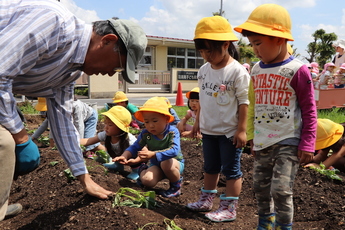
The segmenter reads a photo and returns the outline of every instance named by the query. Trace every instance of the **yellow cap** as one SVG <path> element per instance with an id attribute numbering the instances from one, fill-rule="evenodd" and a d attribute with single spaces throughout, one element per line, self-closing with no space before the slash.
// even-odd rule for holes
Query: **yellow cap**
<path id="1" fill-rule="evenodd" d="M 168 98 L 164 97 L 161 97 L 161 99 L 162 99 L 167 103 L 168 107 L 168 108 L 172 108 L 172 106 Z"/>
<path id="2" fill-rule="evenodd" d="M 131 122 L 132 118 L 130 113 L 125 107 L 121 106 L 113 106 L 112 108 L 107 111 L 102 113 L 102 115 L 106 116 L 119 128 L 125 132 L 129 132 L 129 126 Z"/>
<path id="3" fill-rule="evenodd" d="M 190 95 L 192 92 L 199 93 L 200 93 L 200 88 L 198 87 L 193 88 L 191 91 L 190 91 L 186 93 L 186 97 L 189 99 L 190 99 Z"/>
<path id="4" fill-rule="evenodd" d="M 284 38 L 290 41 L 294 41 L 294 40 L 291 34 L 291 21 L 290 16 L 287 10 L 281 6 L 276 4 L 264 4 L 259 6 L 255 9 L 253 11 L 248 18 L 246 22 L 237 27 L 234 28 L 234 30 L 240 33 L 245 30 L 260 34 L 265 35 L 276 37 Z"/>
<path id="5" fill-rule="evenodd" d="M 336 143 L 342 136 L 344 132 L 344 128 L 343 126 L 328 119 L 318 119 L 317 122 L 317 134 L 315 146 L 315 150 L 318 150 L 326 148 Z"/>
<path id="6" fill-rule="evenodd" d="M 234 33 L 230 24 L 224 17 L 218 16 L 213 16 L 211 17 L 206 17 L 201 19 L 196 26 L 194 39 L 204 39 L 220 41 L 238 41 L 238 39 Z"/>
<path id="7" fill-rule="evenodd" d="M 143 113 L 141 112 L 154 112 L 159 113 L 165 115 L 169 117 L 169 123 L 173 121 L 174 121 L 174 115 L 173 117 L 169 111 L 169 108 L 167 102 L 161 97 L 152 97 L 145 102 L 143 106 L 139 108 L 139 109 L 134 115 L 136 119 L 142 122 L 144 122 Z"/>
<path id="8" fill-rule="evenodd" d="M 37 100 L 38 98 L 38 103 L 36 104 L 35 109 L 38 111 L 47 111 L 46 98 L 38 97 Z"/>
<path id="9" fill-rule="evenodd" d="M 114 96 L 113 101 L 113 103 L 117 103 L 125 101 L 128 101 L 128 99 L 125 93 L 121 91 L 117 91 Z"/>

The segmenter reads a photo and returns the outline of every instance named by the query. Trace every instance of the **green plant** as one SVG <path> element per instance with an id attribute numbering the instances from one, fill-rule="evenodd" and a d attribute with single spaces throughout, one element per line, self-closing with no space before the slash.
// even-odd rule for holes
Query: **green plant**
<path id="1" fill-rule="evenodd" d="M 111 158 L 109 154 L 104 150 L 98 150 L 95 152 L 96 156 L 94 157 L 93 157 L 95 161 L 99 162 L 100 163 L 109 163 Z"/>
<path id="2" fill-rule="evenodd" d="M 26 101 L 18 103 L 17 104 L 17 105 L 22 113 L 25 114 L 37 114 L 40 112 L 38 111 L 33 107 L 32 102 L 31 102 L 28 100 L 26 100 Z"/>
<path id="3" fill-rule="evenodd" d="M 138 230 L 145 230 L 143 229 L 150 225 L 156 225 L 159 223 L 149 223 L 145 224 L 143 227 L 139 227 Z"/>
<path id="4" fill-rule="evenodd" d="M 143 206 L 146 208 L 153 209 L 157 204 L 155 200 L 156 195 L 154 191 L 141 192 L 127 187 L 121 187 L 116 193 L 112 207 L 119 206 L 125 206 L 134 207 L 138 208 Z M 132 195 L 127 195 L 129 194 L 134 194 Z"/>
<path id="5" fill-rule="evenodd" d="M 101 121 L 104 119 L 104 115 L 103 117 L 102 113 L 107 111 L 105 107 L 103 107 L 103 108 L 98 110 L 98 120 Z"/>
<path id="6" fill-rule="evenodd" d="M 181 228 L 175 224 L 176 223 L 172 220 L 167 218 L 165 220 L 164 218 L 164 223 L 165 223 L 167 227 L 166 229 L 169 230 L 182 230 L 182 228 Z"/>
<path id="7" fill-rule="evenodd" d="M 129 131 L 132 135 L 136 136 L 137 135 L 142 131 L 131 127 L 130 127 Z"/>
<path id="8" fill-rule="evenodd" d="M 36 131 L 34 130 L 27 130 L 27 131 L 28 134 L 32 134 Z M 26 125 L 27 124 L 23 125 L 26 126 Z"/>
<path id="9" fill-rule="evenodd" d="M 49 163 L 51 166 L 54 166 L 60 162 L 57 161 L 53 161 Z"/>
<path id="10" fill-rule="evenodd" d="M 326 169 L 324 164 L 322 163 L 320 163 L 320 168 L 312 166 L 309 168 L 313 169 L 319 173 L 324 175 L 331 179 L 333 179 L 337 180 L 342 181 L 342 178 L 341 178 L 336 174 L 340 172 L 339 171 L 338 169 L 334 169 L 330 170 L 331 169 Z"/>
<path id="11" fill-rule="evenodd" d="M 45 146 L 49 146 L 50 144 L 50 140 L 48 136 L 44 136 L 42 135 L 38 138 L 38 142 Z"/>
<path id="12" fill-rule="evenodd" d="M 78 95 L 87 96 L 88 96 L 88 91 L 89 91 L 87 87 L 82 87 L 84 88 L 75 88 L 74 90 L 74 94 Z"/>
<path id="13" fill-rule="evenodd" d="M 65 176 L 67 177 L 67 181 L 70 182 L 73 180 L 76 180 L 76 178 L 72 173 L 69 168 L 67 169 L 66 169 L 63 171 Z"/>

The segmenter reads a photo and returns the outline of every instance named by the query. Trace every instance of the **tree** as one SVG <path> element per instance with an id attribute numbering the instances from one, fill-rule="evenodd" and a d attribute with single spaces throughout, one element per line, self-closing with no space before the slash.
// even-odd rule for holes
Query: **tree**
<path id="1" fill-rule="evenodd" d="M 314 37 L 314 41 L 308 44 L 308 49 L 306 50 L 309 55 L 309 58 L 305 57 L 304 58 L 311 63 L 315 61 L 319 63 L 320 66 L 322 66 L 326 63 L 330 61 L 335 52 L 334 48 L 332 46 L 332 42 L 336 40 L 337 40 L 337 35 L 334 33 L 326 33 L 324 29 L 320 29 L 315 31 L 312 35 Z"/>
<path id="2" fill-rule="evenodd" d="M 239 52 L 241 60 L 241 62 L 248 62 L 252 60 L 255 56 L 254 52 L 251 46 L 247 44 L 243 41 L 242 36 L 237 43 L 238 49 L 239 47 Z"/>
<path id="3" fill-rule="evenodd" d="M 291 46 L 293 50 L 293 55 L 296 59 L 297 58 L 301 56 L 300 53 L 297 53 L 297 48 L 294 48 L 294 46 L 292 43 Z"/>

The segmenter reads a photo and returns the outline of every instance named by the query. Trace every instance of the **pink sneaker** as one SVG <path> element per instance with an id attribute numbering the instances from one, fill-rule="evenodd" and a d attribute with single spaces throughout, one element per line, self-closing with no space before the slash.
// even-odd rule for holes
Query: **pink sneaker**
<path id="1" fill-rule="evenodd" d="M 225 195 L 223 193 L 220 198 L 221 198 L 220 205 L 218 209 L 216 211 L 208 213 L 205 216 L 212 221 L 217 222 L 234 221 L 236 218 L 236 209 L 238 206 L 238 197 L 225 197 Z"/>
<path id="2" fill-rule="evenodd" d="M 215 197 L 217 193 L 217 190 L 204 190 L 202 187 L 201 192 L 201 194 L 198 201 L 193 203 L 189 203 L 185 206 L 189 209 L 193 211 L 201 212 L 206 211 L 210 211 L 212 208 L 213 204 L 213 200 Z"/>

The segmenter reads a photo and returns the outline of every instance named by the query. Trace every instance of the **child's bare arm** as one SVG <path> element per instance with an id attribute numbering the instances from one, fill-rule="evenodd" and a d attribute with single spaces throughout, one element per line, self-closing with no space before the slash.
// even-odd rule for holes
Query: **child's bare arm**
<path id="1" fill-rule="evenodd" d="M 100 142 L 100 141 L 97 135 L 96 136 L 89 138 L 84 138 L 80 139 L 80 145 L 86 146 L 94 144 Z"/>
<path id="2" fill-rule="evenodd" d="M 326 159 L 323 163 L 325 166 L 325 168 L 329 168 L 329 167 L 334 165 L 338 160 L 345 156 L 345 148 L 343 145 L 342 147 L 338 152 L 334 153 Z"/>
<path id="3" fill-rule="evenodd" d="M 185 126 L 187 122 L 191 117 L 188 113 L 180 120 L 180 121 L 177 125 L 177 127 L 180 133 L 183 133 L 181 132 L 185 131 Z"/>
<path id="4" fill-rule="evenodd" d="M 321 150 L 313 157 L 313 162 L 319 164 L 327 159 L 329 151 Z"/>
<path id="5" fill-rule="evenodd" d="M 247 141 L 246 126 L 247 128 L 247 121 L 248 105 L 246 104 L 242 104 L 240 105 L 239 106 L 239 118 L 237 130 L 234 136 L 233 143 L 235 146 L 236 144 L 236 148 L 241 148 L 245 146 Z"/>

